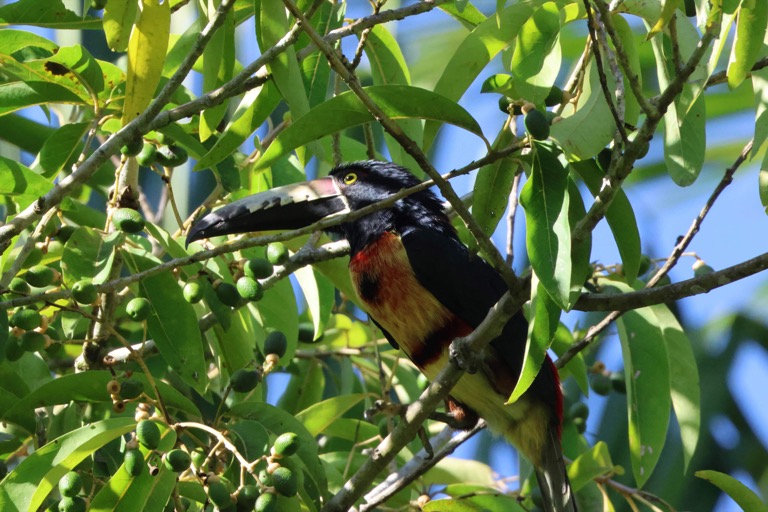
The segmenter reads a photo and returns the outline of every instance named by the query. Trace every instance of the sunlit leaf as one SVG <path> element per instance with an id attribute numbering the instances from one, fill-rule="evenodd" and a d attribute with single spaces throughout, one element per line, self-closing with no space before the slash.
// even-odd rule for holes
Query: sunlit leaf
<path id="1" fill-rule="evenodd" d="M 37 174 L 25 166 L 11 159 L 0 156 L 0 194 L 17 198 L 19 202 L 25 205 L 34 200 L 46 194 L 53 186 L 51 182 Z"/>
<path id="2" fill-rule="evenodd" d="M 734 89 L 745 79 L 753 66 L 760 56 L 762 51 L 768 23 L 768 2 L 760 0 L 741 0 L 736 23 L 736 33 L 727 69 L 727 81 L 730 88 Z"/>
<path id="3" fill-rule="evenodd" d="M 695 473 L 696 476 L 712 483 L 723 491 L 734 500 L 743 511 L 754 512 L 764 512 L 768 511 L 768 505 L 754 492 L 742 483 L 727 474 L 712 470 L 702 470 Z"/>
<path id="4" fill-rule="evenodd" d="M 105 7 L 103 17 L 103 27 L 108 46 L 115 52 L 122 52 L 128 50 L 129 38 L 139 10 L 139 3 L 135 0 L 110 0 Z"/>
<path id="5" fill-rule="evenodd" d="M 101 18 L 85 15 L 80 15 L 66 8 L 61 0 L 20 0 L 0 7 L 0 28 L 9 25 L 29 25 L 52 29 L 101 29 Z"/>
<path id="6" fill-rule="evenodd" d="M 520 169 L 520 165 L 518 161 L 511 157 L 499 159 L 492 163 L 481 167 L 474 184 L 472 214 L 477 222 L 488 236 L 493 234 L 507 207 L 514 177 Z M 505 124 L 493 144 L 494 149 L 503 149 L 514 141 L 514 134 Z"/>
<path id="7" fill-rule="evenodd" d="M 577 492 L 595 478 L 604 475 L 613 470 L 613 465 L 607 444 L 603 441 L 599 441 L 589 450 L 583 453 L 570 464 L 568 468 L 568 474 L 573 492 Z"/>
<path id="8" fill-rule="evenodd" d="M 115 249 L 123 240 L 123 233 L 117 232 L 106 235 L 92 228 L 81 226 L 75 230 L 65 245 L 61 261 L 63 282 L 70 287 L 80 280 L 87 279 L 97 284 L 105 282 L 109 276 L 114 258 Z"/>
<path id="9" fill-rule="evenodd" d="M 203 92 L 207 93 L 221 86 L 232 78 L 235 61 L 235 31 L 234 18 L 230 12 L 222 25 L 212 36 L 210 41 L 203 50 Z M 227 110 L 228 104 L 224 102 L 220 104 L 206 109 L 201 113 L 199 125 L 199 139 L 204 142 L 215 133 Z M 211 14 L 217 11 L 210 10 Z"/>
<path id="10" fill-rule="evenodd" d="M 326 428 L 366 397 L 366 394 L 351 394 L 337 396 L 314 404 L 297 413 L 295 418 L 301 421 L 313 437 L 324 432 Z"/>
<path id="11" fill-rule="evenodd" d="M 541 104 L 548 94 L 560 70 L 561 54 L 559 42 L 560 37 L 560 9 L 553 1 L 542 4 L 522 26 L 516 40 L 511 61 L 510 69 L 515 79 L 515 87 L 518 93 L 525 99 L 536 104 Z"/>
<path id="12" fill-rule="evenodd" d="M 82 140 L 89 128 L 90 123 L 71 123 L 63 126 L 56 130 L 45 142 L 42 147 L 38 156 L 38 164 L 42 171 L 42 175 L 47 178 L 51 178 L 68 165 L 74 163 L 84 147 Z"/>

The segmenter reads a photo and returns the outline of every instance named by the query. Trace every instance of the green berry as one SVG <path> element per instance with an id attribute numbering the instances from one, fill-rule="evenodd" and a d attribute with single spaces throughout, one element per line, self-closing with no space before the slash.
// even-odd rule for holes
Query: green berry
<path id="1" fill-rule="evenodd" d="M 199 283 L 193 281 L 185 284 L 183 290 L 183 294 L 186 301 L 192 304 L 198 303 L 203 299 L 204 293 L 202 288 Z"/>
<path id="2" fill-rule="evenodd" d="M 233 373 L 230 379 L 230 384 L 233 390 L 240 393 L 246 393 L 256 388 L 261 380 L 261 375 L 256 370 L 240 369 Z"/>
<path id="3" fill-rule="evenodd" d="M 268 245 L 266 251 L 266 256 L 268 261 L 274 265 L 283 265 L 289 258 L 289 254 L 288 250 L 285 245 L 279 242 L 275 242 Z"/>
<path id="4" fill-rule="evenodd" d="M 509 114 L 509 108 L 512 103 L 511 99 L 505 96 L 500 96 L 498 102 L 498 107 L 500 111 L 506 114 Z"/>
<path id="5" fill-rule="evenodd" d="M 143 145 L 141 150 L 136 157 L 137 161 L 140 166 L 149 167 L 156 162 L 157 154 L 157 150 L 155 145 L 146 141 Z"/>
<path id="6" fill-rule="evenodd" d="M 7 361 L 13 362 L 18 360 L 24 355 L 25 351 L 21 344 L 21 340 L 14 336 L 10 336 L 7 341 L 5 349 L 5 357 Z"/>
<path id="7" fill-rule="evenodd" d="M 625 394 L 626 392 L 626 382 L 625 378 L 624 373 L 620 371 L 621 372 L 612 372 L 610 375 L 610 382 L 613 389 L 615 391 L 618 393 Z"/>
<path id="8" fill-rule="evenodd" d="M 275 455 L 289 456 L 296 453 L 300 445 L 300 440 L 297 434 L 292 432 L 288 432 L 279 436 L 275 441 L 273 446 Z"/>
<path id="9" fill-rule="evenodd" d="M 206 452 L 201 448 L 195 448 L 191 454 L 191 461 L 194 466 L 199 470 L 203 469 L 203 465 L 207 457 Z"/>
<path id="10" fill-rule="evenodd" d="M 586 419 L 581 417 L 576 417 L 572 419 L 572 422 L 576 429 L 579 434 L 583 434 L 586 430 Z"/>
<path id="11" fill-rule="evenodd" d="M 27 352 L 36 352 L 45 349 L 47 342 L 47 338 L 43 333 L 31 330 L 24 333 L 21 337 L 21 347 Z"/>
<path id="12" fill-rule="evenodd" d="M 260 283 L 251 277 L 244 276 L 239 278 L 236 284 L 237 291 L 242 298 L 249 301 L 259 301 L 263 296 L 263 289 Z"/>
<path id="13" fill-rule="evenodd" d="M 142 231 L 145 226 L 145 221 L 139 212 L 131 208 L 119 208 L 112 213 L 112 221 L 116 228 L 127 233 L 136 233 Z"/>
<path id="14" fill-rule="evenodd" d="M 258 479 L 261 484 L 265 486 L 270 487 L 272 486 L 272 476 L 268 473 L 266 469 L 261 469 L 258 474 Z"/>
<path id="15" fill-rule="evenodd" d="M 307 322 L 303 322 L 298 325 L 298 341 L 305 343 L 313 343 L 322 339 L 322 334 L 319 339 L 315 340 L 314 327 L 312 323 Z"/>
<path id="16" fill-rule="evenodd" d="M 237 288 L 232 283 L 221 282 L 215 287 L 216 294 L 220 301 L 224 304 L 231 307 L 238 307 L 242 304 L 242 300 Z"/>
<path id="17" fill-rule="evenodd" d="M 82 477 L 76 472 L 72 471 L 65 474 L 59 481 L 59 490 L 62 496 L 69 497 L 77 496 L 82 489 Z"/>
<path id="18" fill-rule="evenodd" d="M 524 122 L 526 130 L 534 140 L 545 140 L 549 137 L 550 131 L 550 124 L 543 113 L 536 109 L 532 109 L 525 115 Z"/>
<path id="19" fill-rule="evenodd" d="M 169 145 L 165 146 L 160 146 L 157 150 L 156 157 L 156 161 L 165 167 L 177 167 L 185 163 L 188 159 L 188 153 L 182 148 L 175 145 Z"/>
<path id="20" fill-rule="evenodd" d="M 136 321 L 142 321 L 149 317 L 152 309 L 150 302 L 146 298 L 140 297 L 136 297 L 129 301 L 126 307 L 126 312 L 130 318 Z"/>
<path id="21" fill-rule="evenodd" d="M 694 277 L 699 277 L 711 274 L 715 271 L 712 267 L 703 263 L 699 265 L 694 265 Z"/>
<path id="22" fill-rule="evenodd" d="M 245 262 L 243 270 L 246 276 L 255 279 L 264 279 L 272 275 L 274 270 L 272 263 L 266 259 L 262 258 L 251 258 Z"/>
<path id="23" fill-rule="evenodd" d="M 43 254 L 40 248 L 35 246 L 28 254 L 24 261 L 22 268 L 29 268 L 33 266 L 37 265 L 41 262 Z"/>
<path id="24" fill-rule="evenodd" d="M 86 503 L 83 498 L 78 496 L 72 497 L 65 497 L 59 502 L 58 507 L 59 512 L 86 512 Z"/>
<path id="25" fill-rule="evenodd" d="M 14 277 L 9 284 L 9 290 L 15 293 L 20 294 L 27 294 L 30 292 L 30 288 L 28 284 L 25 280 L 18 277 Z"/>
<path id="26" fill-rule="evenodd" d="M 259 490 L 257 486 L 253 485 L 244 485 L 237 494 L 237 511 L 252 511 L 259 496 Z"/>
<path id="27" fill-rule="evenodd" d="M 59 229 L 57 233 L 57 237 L 61 243 L 66 243 L 69 239 L 75 230 L 75 226 L 69 225 L 62 225 Z"/>
<path id="28" fill-rule="evenodd" d="M 134 399 L 138 397 L 142 394 L 144 390 L 144 386 L 142 382 L 136 379 L 128 378 L 123 381 L 120 386 L 119 394 L 122 399 L 126 400 L 130 400 Z"/>
<path id="29" fill-rule="evenodd" d="M 254 509 L 256 512 L 276 512 L 278 507 L 277 502 L 277 495 L 269 493 L 265 493 L 260 495 L 256 501 Z"/>
<path id="30" fill-rule="evenodd" d="M 610 379 L 607 375 L 601 374 L 593 374 L 590 378 L 590 385 L 593 391 L 599 395 L 604 396 L 609 395 L 611 388 L 611 384 Z"/>
<path id="31" fill-rule="evenodd" d="M 191 464 L 191 459 L 190 454 L 183 450 L 179 449 L 174 449 L 165 454 L 164 458 L 164 462 L 167 468 L 175 472 L 181 472 L 189 468 Z"/>
<path id="32" fill-rule="evenodd" d="M 141 137 L 139 137 L 130 141 L 125 145 L 121 147 L 120 151 L 123 155 L 131 157 L 138 155 L 143 149 L 144 143 Z"/>
<path id="33" fill-rule="evenodd" d="M 264 343 L 264 350 L 265 354 L 275 354 L 279 357 L 283 357 L 287 350 L 287 340 L 285 334 L 280 331 L 272 331 L 267 336 Z"/>
<path id="34" fill-rule="evenodd" d="M 92 304 L 96 301 L 98 293 L 96 287 L 92 282 L 86 280 L 82 280 L 75 283 L 72 287 L 72 294 L 74 298 L 78 303 L 86 305 Z"/>
<path id="35" fill-rule="evenodd" d="M 26 281 L 32 286 L 39 287 L 44 287 L 50 285 L 54 278 L 54 273 L 52 269 L 44 265 L 35 265 L 28 270 L 25 276 Z"/>
<path id="36" fill-rule="evenodd" d="M 546 106 L 552 106 L 562 104 L 564 99 L 564 95 L 563 90 L 556 86 L 553 86 L 550 90 L 547 96 L 544 101 Z"/>
<path id="37" fill-rule="evenodd" d="M 125 452 L 124 459 L 125 470 L 132 476 L 139 476 L 144 471 L 146 464 L 143 453 L 138 449 L 130 449 Z"/>
<path id="38" fill-rule="evenodd" d="M 105 8 L 108 2 L 108 0 L 91 0 L 91 8 L 95 10 L 101 10 Z"/>
<path id="39" fill-rule="evenodd" d="M 280 466 L 274 470 L 271 476 L 273 485 L 276 491 L 280 494 L 287 497 L 291 497 L 296 495 L 298 491 L 298 479 L 292 470 L 284 466 Z"/>
<path id="40" fill-rule="evenodd" d="M 233 503 L 230 491 L 225 484 L 218 480 L 208 481 L 208 495 L 212 503 L 219 508 L 223 509 L 231 506 Z"/>
<path id="41" fill-rule="evenodd" d="M 10 325 L 28 331 L 32 330 L 40 326 L 42 321 L 42 317 L 38 311 L 31 309 L 18 309 L 12 316 L 10 320 Z"/>
<path id="42" fill-rule="evenodd" d="M 571 418 L 579 418 L 586 419 L 589 414 L 589 408 L 587 404 L 583 402 L 579 401 L 571 405 L 568 411 L 568 416 Z"/>
<path id="43" fill-rule="evenodd" d="M 156 423 L 150 420 L 142 420 L 137 424 L 136 431 L 136 435 L 138 442 L 148 449 L 153 450 L 158 447 L 160 440 L 160 430 Z"/>

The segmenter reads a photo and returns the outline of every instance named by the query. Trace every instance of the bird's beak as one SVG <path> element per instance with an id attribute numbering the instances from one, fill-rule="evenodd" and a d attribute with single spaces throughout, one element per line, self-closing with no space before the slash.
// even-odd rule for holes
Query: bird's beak
<path id="1" fill-rule="evenodd" d="M 187 236 L 186 244 L 205 238 L 223 235 L 259 231 L 295 229 L 307 226 L 315 222 L 328 217 L 349 212 L 348 203 L 331 176 L 310 181 L 292 184 L 276 188 L 240 199 L 205 216 L 192 227 Z"/>

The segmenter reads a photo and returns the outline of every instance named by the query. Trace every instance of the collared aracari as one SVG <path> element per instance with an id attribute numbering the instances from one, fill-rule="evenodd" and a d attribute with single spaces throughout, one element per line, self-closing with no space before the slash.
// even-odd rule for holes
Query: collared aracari
<path id="1" fill-rule="evenodd" d="M 371 318 L 395 348 L 400 347 L 427 378 L 434 379 L 448 360 L 448 349 L 452 339 L 472 333 L 508 288 L 499 274 L 481 258 L 472 254 L 460 241 L 439 200 L 430 190 L 424 190 L 401 199 L 392 206 L 331 228 L 349 241 L 351 249 L 350 274 L 358 296 Z M 484 418 L 492 431 L 503 436 L 523 453 L 534 466 L 547 511 L 576 511 L 576 506 L 563 461 L 560 438 L 563 406 L 557 370 L 548 356 L 529 389 L 514 403 L 506 404 L 520 374 L 525 349 L 528 323 L 519 311 L 508 322 L 499 337 L 491 341 L 479 359 L 481 363 L 477 373 L 465 374 L 451 391 L 448 406 L 453 416 L 471 427 L 478 416 Z M 198 222 L 188 234 L 187 242 L 219 235 L 256 231 L 300 228 L 327 217 L 355 211 L 419 183 L 416 177 L 395 164 L 375 161 L 362 161 L 337 166 L 327 177 L 277 188 L 238 200 L 209 214 Z"/>

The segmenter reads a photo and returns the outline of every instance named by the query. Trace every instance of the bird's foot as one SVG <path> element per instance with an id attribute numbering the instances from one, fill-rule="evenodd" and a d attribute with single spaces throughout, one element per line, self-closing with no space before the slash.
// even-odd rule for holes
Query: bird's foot
<path id="1" fill-rule="evenodd" d="M 372 407 L 364 411 L 364 416 L 367 421 L 371 421 L 376 415 L 383 414 L 389 416 L 402 416 L 408 406 L 400 404 L 396 404 L 382 400 L 376 400 Z"/>
<path id="2" fill-rule="evenodd" d="M 477 372 L 481 362 L 481 356 L 477 353 L 471 350 L 469 345 L 462 339 L 456 339 L 449 345 L 449 358 L 454 365 L 470 374 L 473 374 Z"/>

